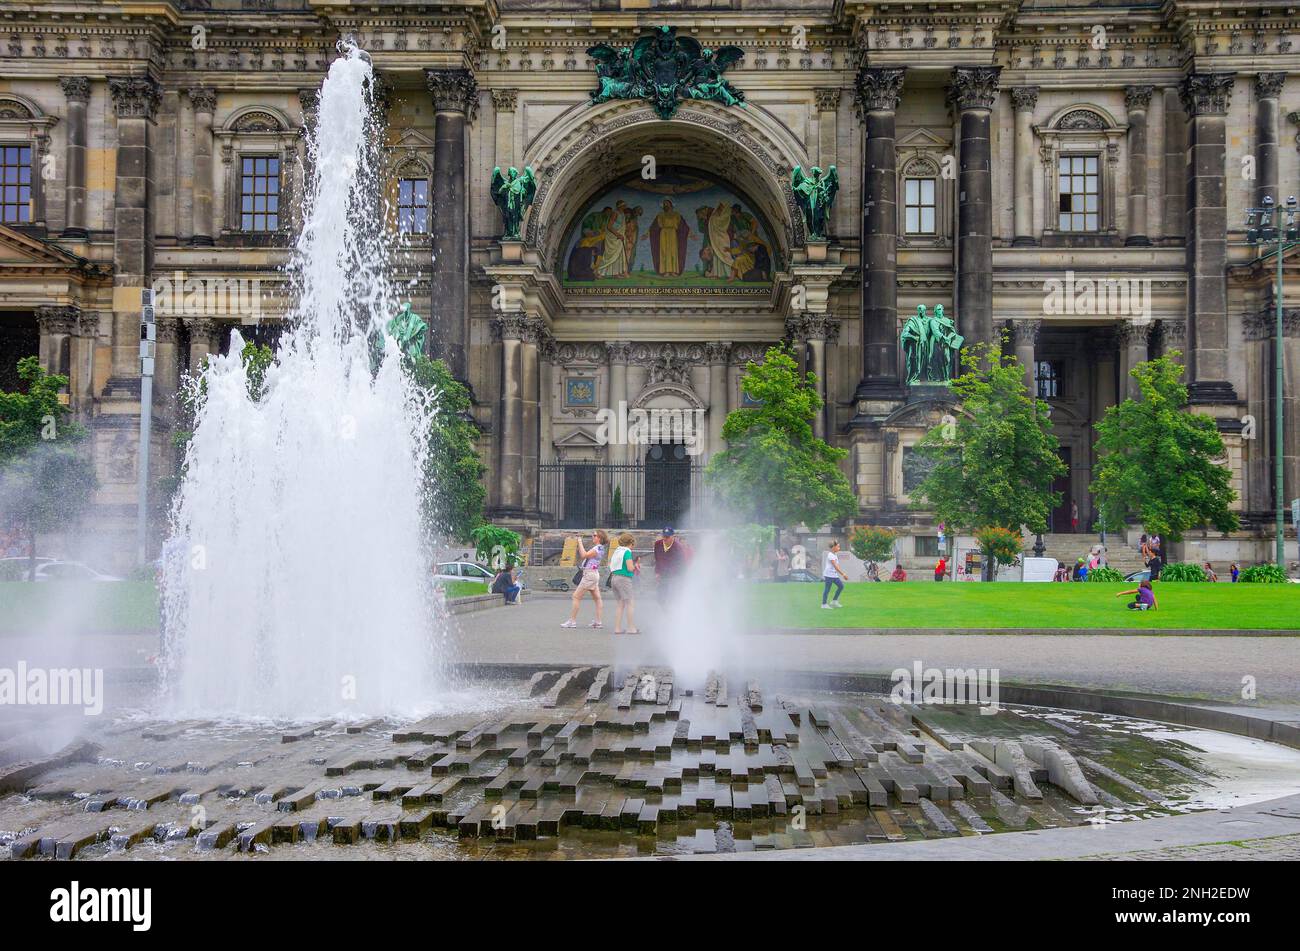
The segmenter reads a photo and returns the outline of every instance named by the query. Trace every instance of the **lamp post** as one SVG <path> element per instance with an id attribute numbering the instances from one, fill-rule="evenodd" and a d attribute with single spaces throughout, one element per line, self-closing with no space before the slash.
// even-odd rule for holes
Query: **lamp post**
<path id="1" fill-rule="evenodd" d="M 1247 241 L 1252 245 L 1275 245 L 1276 261 L 1276 275 L 1274 287 L 1275 321 L 1274 353 L 1275 359 L 1274 408 L 1275 513 L 1276 549 L 1275 556 L 1277 565 L 1285 571 L 1284 527 L 1283 382 L 1283 251 L 1294 245 L 1300 235 L 1297 231 L 1296 218 L 1300 211 L 1295 196 L 1288 197 L 1284 207 L 1278 208 L 1272 196 L 1264 196 L 1261 208 L 1249 208 L 1247 215 Z M 1266 251 L 1261 256 L 1261 261 L 1270 252 Z"/>

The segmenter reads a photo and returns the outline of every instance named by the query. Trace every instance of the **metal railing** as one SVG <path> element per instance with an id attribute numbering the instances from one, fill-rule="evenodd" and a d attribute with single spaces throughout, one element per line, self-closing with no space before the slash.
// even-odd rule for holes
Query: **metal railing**
<path id="1" fill-rule="evenodd" d="M 604 464 L 571 461 L 539 464 L 539 501 L 544 526 L 568 528 L 609 527 L 657 528 L 667 525 L 699 524 L 707 515 L 707 493 L 704 480 L 704 466 L 690 460 L 654 463 Z"/>

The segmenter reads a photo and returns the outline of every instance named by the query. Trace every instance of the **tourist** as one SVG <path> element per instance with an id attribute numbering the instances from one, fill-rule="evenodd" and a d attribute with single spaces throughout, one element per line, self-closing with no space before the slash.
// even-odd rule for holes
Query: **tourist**
<path id="1" fill-rule="evenodd" d="M 1203 567 L 1208 581 L 1211 582 L 1218 582 L 1217 573 L 1213 570 L 1211 562 L 1205 562 Z"/>
<path id="2" fill-rule="evenodd" d="M 515 565 L 512 559 L 497 574 L 494 578 L 490 589 L 491 593 L 503 595 L 504 603 L 509 605 L 518 603 L 518 596 L 522 588 L 515 576 Z"/>
<path id="3" fill-rule="evenodd" d="M 1154 581 L 1158 580 L 1164 564 L 1163 560 L 1157 548 L 1147 565 L 1149 573 L 1149 580 Z"/>
<path id="4" fill-rule="evenodd" d="M 666 602 L 674 587 L 686 568 L 690 553 L 686 545 L 675 537 L 675 531 L 671 526 L 665 526 L 660 537 L 654 544 L 655 571 L 659 598 L 662 603 Z"/>
<path id="5" fill-rule="evenodd" d="M 1230 567 L 1231 582 L 1237 584 L 1240 572 L 1238 564 L 1232 563 Z"/>
<path id="6" fill-rule="evenodd" d="M 848 577 L 839 563 L 839 540 L 832 540 L 824 556 L 822 576 L 824 583 L 822 609 L 840 608 L 839 597 L 844 587 L 843 583 Z M 827 604 L 827 599 L 833 585 L 835 589 L 835 596 Z"/>
<path id="7" fill-rule="evenodd" d="M 1136 595 L 1135 599 L 1127 605 L 1130 610 L 1153 610 L 1157 608 L 1157 603 L 1151 583 L 1143 580 L 1136 589 L 1131 589 L 1116 593 L 1115 598 L 1131 594 Z"/>
<path id="8" fill-rule="evenodd" d="M 791 559 L 789 552 L 783 547 L 778 548 L 777 564 L 778 580 L 785 577 L 789 572 Z"/>
<path id="9" fill-rule="evenodd" d="M 635 543 L 634 536 L 625 532 L 617 537 L 617 545 L 610 557 L 610 583 L 616 602 L 614 634 L 639 634 L 634 625 L 634 617 L 636 561 L 632 548 Z M 625 621 L 627 626 L 624 631 Z"/>
<path id="10" fill-rule="evenodd" d="M 945 557 L 941 555 L 939 558 L 934 570 L 934 579 L 936 582 L 940 582 L 944 580 L 946 575 L 946 561 Z"/>
<path id="11" fill-rule="evenodd" d="M 1072 530 L 1073 534 L 1078 532 L 1079 511 L 1076 501 L 1072 499 L 1070 513 Z"/>
<path id="12" fill-rule="evenodd" d="M 584 547 L 581 538 L 575 538 L 579 552 L 579 560 L 581 568 L 581 578 L 572 596 L 572 608 L 570 618 L 560 626 L 567 628 L 576 628 L 580 602 L 585 592 L 590 592 L 595 604 L 595 620 L 590 623 L 591 628 L 598 629 L 602 628 L 603 602 L 601 595 L 599 569 L 604 557 L 608 541 L 607 532 L 598 528 L 592 535 L 593 543 L 590 549 Z"/>
<path id="13" fill-rule="evenodd" d="M 1087 569 L 1085 563 L 1085 559 L 1079 556 L 1074 567 L 1072 580 L 1076 582 L 1085 581 Z"/>
<path id="14" fill-rule="evenodd" d="M 1053 579 L 1054 582 L 1069 582 L 1069 569 L 1063 563 L 1058 563 Z"/>
<path id="15" fill-rule="evenodd" d="M 907 580 L 906 570 L 902 569 L 901 564 L 896 563 L 895 568 L 891 574 L 890 579 L 891 582 L 902 582 Z"/>

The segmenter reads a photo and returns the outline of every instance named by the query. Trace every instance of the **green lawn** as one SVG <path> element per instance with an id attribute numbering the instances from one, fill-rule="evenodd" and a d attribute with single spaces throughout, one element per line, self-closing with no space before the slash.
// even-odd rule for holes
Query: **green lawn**
<path id="1" fill-rule="evenodd" d="M 1117 592 L 1133 588 L 1133 584 L 1071 583 L 1002 583 L 862 582 L 847 584 L 838 610 L 821 610 L 821 586 L 808 583 L 762 583 L 749 586 L 751 623 L 760 628 L 1050 628 L 1217 629 L 1295 629 L 1300 634 L 1300 585 L 1155 583 L 1159 609 L 1153 612 L 1136 612 L 1125 607 L 1133 596 L 1115 597 Z"/>
<path id="2" fill-rule="evenodd" d="M 449 599 L 454 599 L 485 594 L 489 592 L 489 587 L 486 583 L 471 581 L 447 581 L 442 585 Z"/>
<path id="3" fill-rule="evenodd" d="M 51 631 L 61 633 L 97 632 L 124 632 L 156 629 L 158 624 L 158 604 L 153 581 L 95 582 L 0 582 L 0 634 Z"/>

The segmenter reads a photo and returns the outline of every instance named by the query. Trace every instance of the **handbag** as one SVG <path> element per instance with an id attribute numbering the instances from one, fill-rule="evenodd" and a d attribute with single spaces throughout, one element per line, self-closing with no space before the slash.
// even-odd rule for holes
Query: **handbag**
<path id="1" fill-rule="evenodd" d="M 571 580 L 571 583 L 575 586 L 581 583 L 583 576 L 583 570 L 580 566 L 576 571 Z"/>

